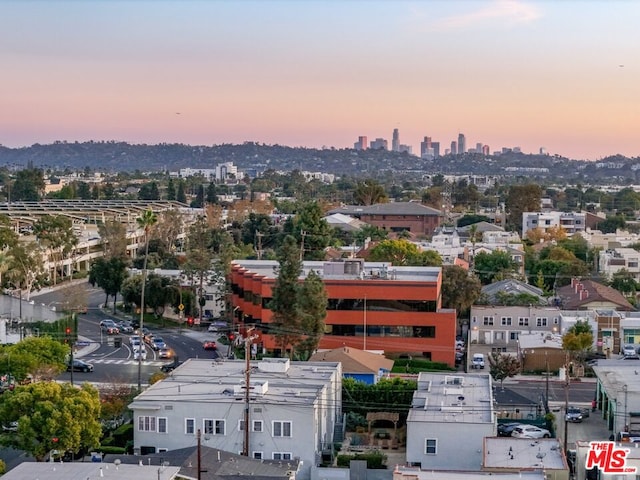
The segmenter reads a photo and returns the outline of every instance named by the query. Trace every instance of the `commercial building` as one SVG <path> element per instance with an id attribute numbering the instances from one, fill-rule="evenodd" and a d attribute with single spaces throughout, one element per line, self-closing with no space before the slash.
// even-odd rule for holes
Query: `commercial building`
<path id="1" fill-rule="evenodd" d="M 250 379 L 247 384 L 245 361 L 214 361 L 202 359 L 190 359 L 176 369 L 166 378 L 154 384 L 135 398 L 129 406 L 134 415 L 134 451 L 139 454 L 163 452 L 194 445 L 200 432 L 203 445 L 238 454 L 246 449 L 250 457 L 257 459 L 289 461 L 298 459 L 302 462 L 299 478 L 309 478 L 310 467 L 320 464 L 323 454 L 331 455 L 336 425 L 341 421 L 342 369 L 340 363 L 322 362 L 291 362 L 287 359 L 269 359 L 249 363 Z M 245 409 L 249 411 L 249 432 L 245 432 Z M 250 391 L 248 403 L 246 399 L 247 387 Z"/>
<path id="2" fill-rule="evenodd" d="M 561 227 L 569 236 L 579 232 L 585 231 L 586 225 L 586 213 L 550 211 L 551 212 L 522 212 L 522 238 L 524 239 L 528 231 L 537 228 L 544 232 L 551 228 L 556 228 Z"/>
<path id="3" fill-rule="evenodd" d="M 442 272 L 439 267 L 397 267 L 381 262 L 364 262 L 361 258 L 332 262 L 304 262 L 300 282 L 313 270 L 323 279 L 328 299 L 325 332 L 320 342 L 320 349 L 330 349 L 344 346 L 390 352 L 414 352 L 431 360 L 454 365 L 454 349 L 456 330 L 456 310 L 441 309 L 441 294 Z M 231 263 L 232 302 L 237 321 L 255 325 L 257 330 L 262 333 L 262 346 L 270 351 L 278 346 L 268 333 L 273 313 L 268 309 L 277 275 L 278 263 L 274 261 L 236 260 Z"/>

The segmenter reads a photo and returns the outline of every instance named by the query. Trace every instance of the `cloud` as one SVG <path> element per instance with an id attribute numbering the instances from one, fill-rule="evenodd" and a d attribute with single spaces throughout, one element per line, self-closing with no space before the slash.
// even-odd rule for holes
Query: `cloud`
<path id="1" fill-rule="evenodd" d="M 447 30 L 460 30 L 469 27 L 476 27 L 492 21 L 498 21 L 504 25 L 510 26 L 518 24 L 523 24 L 532 22 L 542 17 L 541 11 L 535 6 L 530 3 L 519 0 L 495 0 L 477 10 L 463 13 L 463 14 L 448 16 L 435 21 L 431 26 L 434 29 L 442 31 Z"/>

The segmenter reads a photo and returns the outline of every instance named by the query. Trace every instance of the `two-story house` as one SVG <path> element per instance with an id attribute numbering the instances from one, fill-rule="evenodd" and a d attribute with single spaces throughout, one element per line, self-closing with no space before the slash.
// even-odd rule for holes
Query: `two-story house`
<path id="1" fill-rule="evenodd" d="M 291 362 L 287 359 L 270 358 L 250 363 L 248 375 L 243 361 L 214 361 L 202 359 L 189 359 L 166 378 L 154 384 L 135 398 L 129 407 L 134 413 L 134 452 L 142 454 L 166 451 L 193 445 L 200 433 L 204 445 L 235 453 L 247 452 L 249 456 L 256 459 L 287 460 L 298 459 L 302 462 L 299 478 L 308 478 L 311 466 L 318 465 L 324 452 L 331 452 L 335 426 L 341 419 L 342 369 L 340 363 L 322 362 Z"/>

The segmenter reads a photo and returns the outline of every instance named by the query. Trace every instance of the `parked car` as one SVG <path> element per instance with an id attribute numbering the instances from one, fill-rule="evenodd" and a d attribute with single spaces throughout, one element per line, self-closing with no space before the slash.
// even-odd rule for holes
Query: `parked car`
<path id="1" fill-rule="evenodd" d="M 484 369 L 485 365 L 484 354 L 480 353 L 477 353 L 473 355 L 471 367 L 473 369 Z"/>
<path id="2" fill-rule="evenodd" d="M 630 356 L 637 355 L 636 349 L 634 345 L 628 344 L 624 344 L 621 350 L 621 354 L 625 356 Z"/>
<path id="3" fill-rule="evenodd" d="M 78 359 L 74 359 L 72 365 L 70 362 L 67 366 L 67 371 L 71 371 L 73 368 L 73 371 L 78 371 L 87 373 L 88 372 L 93 372 L 95 367 L 91 364 Z"/>
<path id="4" fill-rule="evenodd" d="M 514 428 L 511 435 L 512 437 L 523 438 L 550 438 L 551 436 L 549 430 L 545 429 L 532 425 L 521 425 Z"/>
<path id="5" fill-rule="evenodd" d="M 517 422 L 511 422 L 509 423 L 502 423 L 498 424 L 497 430 L 498 436 L 507 437 L 511 436 L 512 433 L 514 429 L 514 428 L 523 425 Z"/>
<path id="6" fill-rule="evenodd" d="M 583 414 L 581 409 L 577 407 L 570 406 L 567 410 L 565 416 L 565 421 L 569 422 L 578 423 L 582 422 L 583 418 Z"/>
<path id="7" fill-rule="evenodd" d="M 161 337 L 153 337 L 150 343 L 150 345 L 152 349 L 157 351 L 161 349 L 166 347 L 166 343 L 164 341 Z"/>
<path id="8" fill-rule="evenodd" d="M 211 340 L 203 342 L 203 346 L 204 350 L 217 350 L 217 345 L 215 341 Z"/>
<path id="9" fill-rule="evenodd" d="M 632 354 L 634 355 L 625 355 L 623 358 L 623 360 L 640 360 L 640 355 L 636 354 Z"/>
<path id="10" fill-rule="evenodd" d="M 139 346 L 141 343 L 140 337 L 136 335 L 129 337 L 130 345 L 136 347 L 134 346 Z"/>

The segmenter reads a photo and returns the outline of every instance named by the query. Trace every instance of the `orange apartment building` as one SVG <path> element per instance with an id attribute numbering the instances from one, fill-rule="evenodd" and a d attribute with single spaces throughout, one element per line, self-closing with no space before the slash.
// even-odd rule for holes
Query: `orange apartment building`
<path id="1" fill-rule="evenodd" d="M 349 259 L 333 262 L 304 262 L 301 282 L 312 268 L 323 277 L 328 299 L 325 332 L 318 348 L 330 349 L 346 346 L 367 350 L 382 350 L 388 353 L 408 353 L 454 366 L 455 357 L 456 310 L 441 309 L 441 293 L 442 271 L 437 267 L 394 267 L 387 263 L 375 262 L 365 262 L 361 259 Z M 270 301 L 277 274 L 278 263 L 274 261 L 250 260 L 237 260 L 232 263 L 232 302 L 236 322 L 255 325 L 261 337 L 262 346 L 268 350 L 277 348 L 274 339 L 268 334 L 272 313 L 267 307 Z"/>

